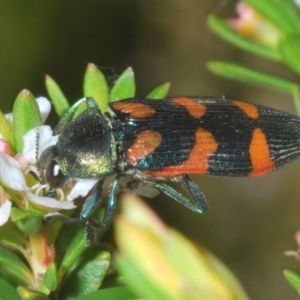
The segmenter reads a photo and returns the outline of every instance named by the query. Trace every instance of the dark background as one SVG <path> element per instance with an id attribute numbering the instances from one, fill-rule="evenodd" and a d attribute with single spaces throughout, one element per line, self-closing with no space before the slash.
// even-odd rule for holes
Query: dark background
<path id="1" fill-rule="evenodd" d="M 82 96 L 82 79 L 87 63 L 94 62 L 107 76 L 110 81 L 127 67 L 132 66 L 137 77 L 138 96 L 146 95 L 152 87 L 169 80 L 173 86 L 169 95 L 199 95 L 222 96 L 266 105 L 294 113 L 291 97 L 280 93 L 227 80 L 215 76 L 206 69 L 205 64 L 208 60 L 225 59 L 291 77 L 291 73 L 279 64 L 271 63 L 242 52 L 220 40 L 206 27 L 206 16 L 213 12 L 225 16 L 233 16 L 235 1 L 230 1 L 222 8 L 219 1 L 179 0 L 93 0 L 71 1 L 12 0 L 0 2 L 0 107 L 5 113 L 11 110 L 14 99 L 23 88 L 28 88 L 35 96 L 46 95 L 43 76 L 48 73 L 59 82 L 68 98 L 73 102 Z M 293 233 L 300 228 L 299 186 L 297 177 L 300 166 L 299 161 L 264 177 L 236 179 L 197 177 L 196 180 L 208 199 L 211 209 L 210 215 L 203 216 L 193 213 L 171 200 L 160 197 L 152 200 L 151 204 L 166 223 L 178 229 L 187 236 L 203 245 L 225 262 L 241 281 L 251 299 L 299 299 L 285 281 L 281 273 L 284 267 L 300 268 L 293 259 L 282 255 L 283 250 L 295 248 Z"/>

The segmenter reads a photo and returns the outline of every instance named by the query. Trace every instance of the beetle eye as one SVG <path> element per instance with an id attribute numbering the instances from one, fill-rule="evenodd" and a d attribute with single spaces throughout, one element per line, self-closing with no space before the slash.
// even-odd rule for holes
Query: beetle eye
<path id="1" fill-rule="evenodd" d="M 67 179 L 60 170 L 60 168 L 58 164 L 55 160 L 52 160 L 47 167 L 45 177 L 48 184 L 52 187 L 62 187 L 65 183 L 67 180 Z"/>

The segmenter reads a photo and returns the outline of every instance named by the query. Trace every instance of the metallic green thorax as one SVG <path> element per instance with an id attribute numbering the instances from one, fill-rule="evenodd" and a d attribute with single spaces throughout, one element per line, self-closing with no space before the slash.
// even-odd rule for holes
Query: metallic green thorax
<path id="1" fill-rule="evenodd" d="M 70 121 L 76 110 L 70 110 L 60 122 L 55 130 L 55 134 L 61 131 L 57 145 L 51 150 L 53 154 L 43 153 L 40 158 L 40 163 L 47 159 L 55 160 L 59 167 L 60 171 L 65 176 L 71 178 L 96 178 L 111 172 L 113 167 L 112 161 L 115 151 L 111 145 L 113 143 L 110 129 L 107 122 L 97 106 L 92 106 L 90 102 L 89 107 L 72 121 Z"/>
<path id="2" fill-rule="evenodd" d="M 92 109 L 90 108 L 85 111 L 73 121 L 66 125 L 59 138 L 57 145 L 57 149 L 59 156 L 58 164 L 62 173 L 73 178 L 95 178 L 108 173 L 112 172 L 111 143 L 112 145 L 110 130 L 102 115 L 98 111 L 96 108 Z"/>

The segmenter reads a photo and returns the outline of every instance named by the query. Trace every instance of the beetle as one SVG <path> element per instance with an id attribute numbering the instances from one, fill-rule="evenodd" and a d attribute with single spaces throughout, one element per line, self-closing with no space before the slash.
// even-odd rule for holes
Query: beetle
<path id="1" fill-rule="evenodd" d="M 74 223 L 86 220 L 90 228 L 96 226 L 90 217 L 102 201 L 102 190 L 105 179 L 109 176 L 116 175 L 110 188 L 104 216 L 100 227 L 105 228 L 111 220 L 116 208 L 116 198 L 122 177 L 132 177 L 138 188 L 148 187 L 157 189 L 195 212 L 208 213 L 207 201 L 199 188 L 190 178 L 188 174 L 234 177 L 263 175 L 288 163 L 300 156 L 300 119 L 290 114 L 262 106 L 220 98 L 198 98 L 182 97 L 159 100 L 154 100 L 137 97 L 109 103 L 113 115 L 101 113 L 94 99 L 88 96 L 74 104 L 60 121 L 55 129 L 53 134 L 60 134 L 57 144 L 46 149 L 41 155 L 38 162 L 42 180 L 54 188 L 63 187 L 70 179 L 87 178 L 96 178 L 98 181 L 93 191 L 86 199 L 78 218 L 71 218 L 58 213 L 49 213 L 44 218 L 46 223 L 53 219 L 58 219 L 66 223 Z M 167 179 L 180 179 L 193 202 L 166 184 Z M 82 101 L 87 103 L 87 109 L 72 119 Z M 93 232 L 87 229 L 88 239 L 93 239 Z"/>

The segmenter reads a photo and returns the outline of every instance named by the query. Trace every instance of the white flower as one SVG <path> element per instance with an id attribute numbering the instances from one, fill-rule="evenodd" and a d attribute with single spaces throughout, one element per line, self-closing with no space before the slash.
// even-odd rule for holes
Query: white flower
<path id="1" fill-rule="evenodd" d="M 78 197 L 81 196 L 81 197 L 85 197 L 88 193 L 94 186 L 98 181 L 100 179 L 96 178 L 98 179 L 77 179 L 77 181 L 75 185 L 72 189 L 70 193 L 68 194 L 67 199 L 68 201 L 72 201 Z"/>
<path id="2" fill-rule="evenodd" d="M 24 144 L 23 153 L 24 158 L 31 164 L 35 164 L 37 163 L 36 158 L 36 151 L 38 150 L 39 157 L 45 149 L 52 145 L 56 144 L 58 140 L 59 135 L 53 136 L 53 132 L 50 126 L 45 125 L 40 127 L 31 130 L 24 135 L 23 140 Z M 37 137 L 39 141 L 39 145 L 36 145 Z M 38 146 L 38 149 L 35 148 Z"/>
<path id="3" fill-rule="evenodd" d="M 11 206 L 12 205 L 11 201 L 8 200 L 8 196 L 1 187 L 0 192 L 1 190 L 0 205 L 0 226 L 1 226 L 7 222 L 10 216 Z"/>
<path id="4" fill-rule="evenodd" d="M 24 199 L 41 208 L 50 211 L 57 211 L 63 209 L 72 209 L 76 207 L 72 201 L 80 196 L 85 197 L 99 179 L 75 179 L 76 182 L 66 198 L 61 190 L 61 199 L 59 200 L 50 197 L 38 196 L 39 191 L 47 186 L 47 182 L 44 186 L 40 183 L 33 187 L 28 187 L 25 176 L 29 170 L 36 172 L 37 175 L 41 170 L 37 170 L 35 166 L 40 156 L 45 149 L 57 143 L 59 136 L 53 136 L 53 132 L 49 126 L 44 125 L 33 129 L 26 133 L 23 138 L 24 146 L 22 154 L 19 154 L 13 158 L 0 150 L 0 182 L 5 186 L 15 191 L 23 192 Z M 1 197 L 0 193 L 0 226 L 4 224 L 9 218 L 11 209 L 11 203 L 8 197 Z M 50 102 L 44 97 L 36 98 L 41 113 L 43 122 L 46 120 L 51 108 Z M 6 117 L 12 123 L 12 114 L 7 114 Z M 36 189 L 35 193 L 31 192 Z"/>
<path id="5" fill-rule="evenodd" d="M 29 165 L 36 165 L 36 150 L 37 130 L 39 131 L 39 143 L 38 148 L 40 154 L 48 147 L 56 143 L 58 139 L 58 136 L 53 137 L 51 128 L 48 126 L 42 126 L 37 129 L 33 129 L 24 136 L 24 148 L 23 155 L 18 155 L 14 158 L 8 155 L 6 151 L 0 151 L 0 180 L 1 184 L 15 191 L 22 192 L 26 199 L 37 206 L 44 208 L 48 210 L 55 211 L 62 209 L 72 209 L 77 207 L 70 202 L 64 202 L 48 197 L 41 197 L 32 193 L 30 187 L 27 186 L 25 175 L 25 169 L 34 167 Z M 0 226 L 6 223 L 9 218 L 12 204 L 8 196 L 3 190 L 0 185 Z M 46 119 L 51 109 L 51 103 L 44 97 L 41 97 L 36 99 L 40 110 L 43 123 Z M 13 118 L 11 113 L 6 115 L 7 120 L 11 123 Z"/>
<path id="6" fill-rule="evenodd" d="M 2 183 L 13 190 L 22 192 L 30 202 L 44 208 L 49 208 L 52 210 L 68 209 L 72 209 L 76 207 L 76 206 L 69 202 L 65 202 L 59 201 L 53 198 L 47 197 L 41 197 L 36 195 L 32 193 L 29 187 L 27 186 L 23 172 L 22 172 L 20 164 L 13 158 L 9 156 L 2 152 L 0 152 L 0 179 Z"/>
<path id="7" fill-rule="evenodd" d="M 50 102 L 47 98 L 43 97 L 38 97 L 36 100 L 39 107 L 39 108 L 41 115 L 42 119 L 42 123 L 44 123 L 46 120 L 51 110 L 51 106 Z"/>

